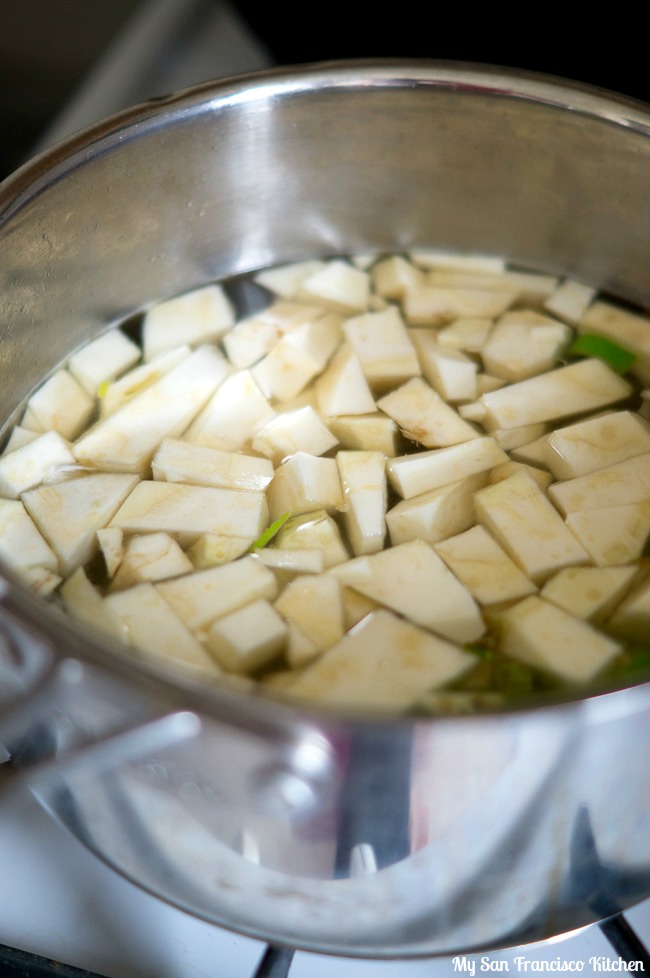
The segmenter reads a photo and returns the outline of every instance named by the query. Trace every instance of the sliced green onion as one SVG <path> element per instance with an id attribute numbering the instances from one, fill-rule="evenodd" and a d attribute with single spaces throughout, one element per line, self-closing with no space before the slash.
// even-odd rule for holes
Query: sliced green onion
<path id="1" fill-rule="evenodd" d="M 465 643 L 463 646 L 463 651 L 474 655 L 482 659 L 489 659 L 493 657 L 493 649 L 487 645 L 483 645 L 474 643 Z"/>
<path id="2" fill-rule="evenodd" d="M 617 372 L 623 374 L 628 371 L 636 359 L 636 355 L 608 338 L 594 334 L 586 333 L 576 337 L 567 350 L 568 356 L 579 356 L 594 357 L 602 360 Z"/>
<path id="3" fill-rule="evenodd" d="M 249 554 L 256 550 L 264 548 L 277 534 L 284 525 L 291 515 L 290 512 L 285 512 L 267 528 L 249 548 Z"/>

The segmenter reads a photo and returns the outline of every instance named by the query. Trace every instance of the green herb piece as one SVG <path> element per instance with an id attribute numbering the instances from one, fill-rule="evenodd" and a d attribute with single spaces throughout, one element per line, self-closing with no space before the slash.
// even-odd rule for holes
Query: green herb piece
<path id="1" fill-rule="evenodd" d="M 494 663 L 494 680 L 496 688 L 501 692 L 507 695 L 521 694 L 531 692 L 534 688 L 534 675 L 529 667 L 517 661 L 499 657 Z"/>
<path id="2" fill-rule="evenodd" d="M 463 651 L 474 655 L 482 659 L 489 659 L 493 657 L 493 650 L 490 646 L 486 645 L 471 643 L 465 643 L 463 646 Z"/>
<path id="3" fill-rule="evenodd" d="M 628 371 L 636 359 L 636 355 L 630 351 L 605 337 L 594 334 L 586 333 L 576 337 L 567 350 L 568 356 L 578 356 L 595 357 L 604 361 L 616 372 L 623 374 Z"/>
<path id="4" fill-rule="evenodd" d="M 285 512 L 267 528 L 249 548 L 249 553 L 264 548 L 278 533 L 290 517 L 290 512 Z"/>

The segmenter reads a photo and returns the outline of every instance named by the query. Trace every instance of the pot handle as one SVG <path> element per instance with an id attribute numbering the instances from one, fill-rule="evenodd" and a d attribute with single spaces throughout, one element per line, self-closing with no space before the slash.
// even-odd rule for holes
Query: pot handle
<path id="1" fill-rule="evenodd" d="M 0 603 L 0 790 L 53 777 L 54 772 L 79 775 L 113 768 L 124 762 L 197 736 L 201 729 L 201 720 L 195 713 L 185 710 L 167 712 L 125 681 L 93 664 L 83 663 L 73 658 L 61 658 L 47 641 Z"/>

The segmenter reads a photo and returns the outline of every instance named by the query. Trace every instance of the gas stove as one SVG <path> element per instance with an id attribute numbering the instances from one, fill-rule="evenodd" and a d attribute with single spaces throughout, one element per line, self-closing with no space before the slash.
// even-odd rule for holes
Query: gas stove
<path id="1" fill-rule="evenodd" d="M 280 978 L 287 955 L 265 960 L 266 944 L 230 932 L 190 916 L 141 890 L 104 865 L 47 813 L 28 791 L 20 790 L 4 801 L 0 818 L 0 850 L 3 854 L 4 884 L 0 889 L 0 943 L 21 953 L 0 952 L 0 974 L 5 978 L 16 975 L 28 978 L 57 974 L 62 978 L 87 978 L 85 972 L 112 978 L 259 978 Z M 604 972 L 633 971 L 643 973 L 648 970 L 648 951 L 633 952 L 630 963 L 621 958 L 597 924 L 566 936 L 534 945 L 448 957 L 400 960 L 370 960 L 296 952 L 291 963 L 289 978 L 450 978 L 454 975 L 475 976 L 495 972 L 532 975 L 544 971 L 566 971 L 592 975 Z M 650 947 L 650 899 L 625 913 L 625 917 L 645 945 Z M 82 975 L 60 968 L 47 971 L 35 955 L 82 970 Z M 7 962 L 18 961 L 22 970 L 10 971 Z"/>

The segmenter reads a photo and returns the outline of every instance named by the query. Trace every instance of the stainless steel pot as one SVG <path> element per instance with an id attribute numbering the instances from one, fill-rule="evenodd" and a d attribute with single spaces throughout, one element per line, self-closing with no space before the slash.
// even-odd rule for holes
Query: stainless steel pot
<path id="1" fill-rule="evenodd" d="M 207 689 L 161 675 L 31 595 L 5 569 L 0 608 L 1 737 L 11 756 L 3 779 L 24 778 L 53 813 L 103 859 L 140 885 L 194 914 L 258 937 L 336 953 L 375 956 L 437 954 L 540 939 L 591 922 L 650 895 L 650 684 L 574 702 L 490 715 L 413 720 L 313 712 L 232 688 Z M 54 366 L 94 334 L 152 301 L 216 278 L 307 256 L 431 246 L 492 253 L 550 272 L 564 272 L 635 302 L 650 304 L 650 113 L 645 106 L 573 84 L 474 66 L 391 62 L 315 66 L 223 81 L 127 111 L 78 135 L 27 165 L 0 188 L 1 321 L 0 416 L 11 421 L 19 404 Z"/>

